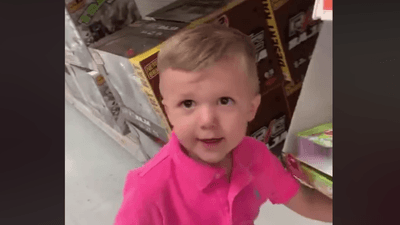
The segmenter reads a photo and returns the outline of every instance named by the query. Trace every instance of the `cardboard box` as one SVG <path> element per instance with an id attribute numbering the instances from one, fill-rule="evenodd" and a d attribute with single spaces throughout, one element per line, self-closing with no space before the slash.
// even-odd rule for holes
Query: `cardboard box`
<path id="1" fill-rule="evenodd" d="M 312 19 L 312 14 L 315 0 L 306 0 L 302 1 L 288 0 L 265 0 L 263 2 L 265 15 L 271 36 L 271 43 L 273 43 L 276 55 L 283 74 L 285 78 L 285 89 L 291 112 L 295 110 L 297 101 L 308 66 L 322 25 L 322 21 Z"/>
<path id="2" fill-rule="evenodd" d="M 260 141 L 265 142 L 267 146 L 271 151 L 275 151 L 275 147 L 279 144 L 285 140 L 289 128 L 290 122 L 290 114 L 285 97 L 283 88 L 282 84 L 279 86 L 267 93 L 261 96 L 261 102 L 258 110 L 254 120 L 249 123 L 248 130 L 248 135 L 253 137 Z"/>
<path id="3" fill-rule="evenodd" d="M 303 162 L 315 168 L 328 175 L 333 176 L 333 169 L 332 165 L 333 159 L 333 136 L 332 123 L 327 123 L 299 133 L 297 135 L 299 138 L 299 144 L 297 158 Z"/>
<path id="4" fill-rule="evenodd" d="M 314 168 L 303 163 L 301 163 L 301 167 L 303 171 L 310 180 L 311 184 L 314 188 L 332 199 L 333 197 L 333 177 L 329 176 L 327 176 Z"/>
<path id="5" fill-rule="evenodd" d="M 317 169 L 302 161 L 290 154 L 282 154 L 283 163 L 287 170 L 291 172 L 294 177 L 301 183 L 306 186 L 313 188 L 330 198 L 333 198 L 333 176 L 324 173 Z"/>
<path id="6" fill-rule="evenodd" d="M 303 81 L 310 61 L 322 23 L 320 20 L 312 20 L 312 13 L 315 1 L 316 0 L 306 0 L 302 1 L 288 0 L 265 0 L 267 1 L 262 1 L 268 24 L 272 39 L 270 40 L 274 45 L 276 54 L 279 60 L 286 81 L 296 83 Z"/>
<path id="7" fill-rule="evenodd" d="M 141 19 L 141 16 L 134 0 L 65 0 L 66 9 L 75 25 L 77 30 L 86 46 L 87 46 L 119 30 L 136 21 Z"/>
<path id="8" fill-rule="evenodd" d="M 289 171 L 304 184 L 314 188 L 326 195 L 332 198 L 333 194 L 333 154 L 332 150 L 333 146 L 333 134 L 332 123 L 327 123 L 299 133 L 297 135 L 299 138 L 299 144 L 298 151 L 295 155 L 284 153 L 283 156 L 284 162 Z"/>
<path id="9" fill-rule="evenodd" d="M 119 31 L 118 31 L 91 45 L 90 50 L 97 63 L 102 69 L 114 87 L 121 99 L 125 120 L 133 123 L 137 122 L 136 125 L 147 131 L 152 135 L 163 140 L 164 142 L 168 141 L 168 134 L 171 132 L 170 125 L 160 104 L 161 98 L 158 87 L 159 83 L 158 71 L 156 67 L 156 59 L 161 43 L 181 29 L 187 26 L 187 24 L 167 21 L 138 21 Z"/>
<path id="10" fill-rule="evenodd" d="M 231 0 L 177 0 L 172 3 L 165 6 L 147 15 L 146 17 L 155 19 L 156 20 L 173 21 L 177 22 L 190 23 L 207 15 L 209 15 L 227 5 Z"/>

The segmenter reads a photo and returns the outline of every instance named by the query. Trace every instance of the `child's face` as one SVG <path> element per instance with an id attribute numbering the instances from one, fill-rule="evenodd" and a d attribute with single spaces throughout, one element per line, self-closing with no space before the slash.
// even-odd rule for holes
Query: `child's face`
<path id="1" fill-rule="evenodd" d="M 183 146 L 192 158 L 211 164 L 221 162 L 240 142 L 246 134 L 247 123 L 254 119 L 260 100 L 260 95 L 256 95 L 251 88 L 250 80 L 242 68 L 239 60 L 235 58 L 226 58 L 206 69 L 196 72 L 187 72 L 180 70 L 168 69 L 161 75 L 160 88 L 163 98 L 163 103 L 174 131 Z"/>

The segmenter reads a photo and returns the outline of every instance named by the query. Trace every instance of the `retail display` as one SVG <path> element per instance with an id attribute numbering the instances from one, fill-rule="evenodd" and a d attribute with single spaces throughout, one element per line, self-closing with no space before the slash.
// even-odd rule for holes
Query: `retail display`
<path id="1" fill-rule="evenodd" d="M 177 0 L 170 4 L 154 12 L 150 13 L 147 17 L 152 18 L 159 20 L 171 21 L 189 23 L 194 21 L 200 18 L 210 14 L 219 9 L 225 6 L 230 0 Z"/>
<path id="2" fill-rule="evenodd" d="M 291 114 L 294 111 L 308 67 L 318 36 L 322 23 L 320 20 L 313 20 L 312 15 L 315 0 L 306 0 L 302 1 L 288 0 L 267 0 L 262 2 L 264 5 L 264 10 L 267 20 L 266 19 L 271 35 L 271 43 L 273 43 L 276 55 L 277 55 L 279 64 L 286 81 L 284 85 L 287 100 Z"/>
<path id="3" fill-rule="evenodd" d="M 161 43 L 174 34 L 180 29 L 186 26 L 186 24 L 166 21 L 150 21 L 140 20 L 104 38 L 100 41 L 90 45 L 90 50 L 98 66 L 102 69 L 120 97 L 123 104 L 127 111 L 133 112 L 137 115 L 141 117 L 143 121 L 148 121 L 148 123 L 141 123 L 141 126 L 147 126 L 146 130 L 151 130 L 151 134 L 166 141 L 169 131 L 169 125 L 164 112 L 162 111 L 160 103 L 160 96 L 158 88 L 158 72 L 155 66 L 157 52 Z M 130 118 L 131 113 L 125 113 L 127 121 L 136 121 L 136 116 Z"/>
<path id="4" fill-rule="evenodd" d="M 332 198 L 333 182 L 333 154 L 332 150 L 333 146 L 333 134 L 332 123 L 327 123 L 299 133 L 297 134 L 299 138 L 299 145 L 298 152 L 293 155 L 284 153 L 284 162 L 291 173 L 304 183 L 318 190 L 328 196 Z"/>
<path id="5" fill-rule="evenodd" d="M 142 19 L 135 1 L 131 0 L 65 0 L 66 8 L 72 21 L 76 27 L 76 29 L 82 38 L 82 40 L 87 46 L 115 32 L 140 19 Z"/>
<path id="6" fill-rule="evenodd" d="M 299 180 L 299 182 L 309 187 L 317 190 L 327 196 L 333 199 L 333 176 L 328 175 L 315 168 L 304 162 L 294 157 L 290 154 L 283 154 L 283 158 L 284 164 L 289 171 Z"/>
<path id="7" fill-rule="evenodd" d="M 333 159 L 333 154 L 332 150 L 333 144 L 333 136 L 332 123 L 328 123 L 316 127 L 309 130 L 304 131 L 297 134 L 299 138 L 299 144 L 297 158 L 302 161 L 331 176 L 333 175 L 332 163 Z"/>
<path id="8" fill-rule="evenodd" d="M 331 198 L 333 198 L 333 182 L 332 177 L 320 172 L 321 171 L 316 170 L 313 168 L 302 162 L 301 163 L 301 167 L 305 175 L 309 178 L 310 182 L 311 185 L 316 189 L 327 196 Z"/>
<path id="9" fill-rule="evenodd" d="M 260 141 L 266 142 L 268 148 L 274 151 L 273 147 L 274 148 L 280 143 L 285 140 L 290 123 L 290 116 L 288 108 L 285 99 L 284 90 L 283 92 L 282 85 L 261 96 L 261 102 L 256 115 L 253 121 L 249 123 L 248 128 L 249 133 L 253 137 Z M 267 133 L 270 128 L 270 135 L 266 141 Z"/>
<path id="10" fill-rule="evenodd" d="M 256 58 L 260 83 L 261 104 L 254 120 L 250 122 L 246 134 L 266 143 L 269 149 L 278 153 L 286 138 L 305 76 L 316 42 L 322 21 L 311 19 L 315 0 L 296 1 L 292 0 L 200 0 L 179 0 L 161 8 L 141 19 L 136 3 L 132 0 L 66 0 L 66 36 L 65 45 L 66 67 L 66 85 L 74 97 L 78 99 L 92 110 L 94 114 L 123 135 L 137 129 L 156 140 L 166 143 L 172 129 L 161 102 L 161 95 L 159 91 L 159 73 L 157 67 L 157 56 L 163 42 L 180 30 L 189 29 L 204 23 L 216 23 L 237 29 L 250 37 L 256 48 Z M 152 158 L 155 152 L 144 152 Z"/>

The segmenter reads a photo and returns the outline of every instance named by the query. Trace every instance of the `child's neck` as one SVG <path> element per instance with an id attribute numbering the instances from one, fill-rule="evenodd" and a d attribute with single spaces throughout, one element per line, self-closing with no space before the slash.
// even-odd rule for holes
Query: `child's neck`
<path id="1" fill-rule="evenodd" d="M 229 183 L 231 177 L 233 165 L 233 151 L 232 151 L 226 155 L 226 156 L 224 159 L 217 163 L 208 163 L 201 160 L 201 159 L 194 155 L 189 152 L 181 145 L 181 149 L 182 149 L 184 153 L 194 160 L 203 164 L 205 164 L 214 167 L 222 168 L 224 169 L 227 176 Z"/>

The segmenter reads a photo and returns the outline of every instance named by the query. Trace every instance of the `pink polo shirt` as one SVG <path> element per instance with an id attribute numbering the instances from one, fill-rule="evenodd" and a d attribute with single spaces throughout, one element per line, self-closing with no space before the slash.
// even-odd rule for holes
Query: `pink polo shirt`
<path id="1" fill-rule="evenodd" d="M 299 184 L 283 167 L 280 162 L 267 148 L 265 144 L 250 137 L 245 137 L 233 152 L 233 165 L 230 184 L 226 179 L 224 170 L 201 164 L 190 158 L 181 151 L 177 136 L 173 133 L 169 142 L 161 149 L 159 153 L 142 167 L 129 172 L 126 181 L 123 193 L 124 200 L 116 218 L 115 225 L 189 225 L 193 224 L 206 225 L 216 224 L 221 225 L 235 224 L 242 225 L 253 224 L 258 215 L 260 206 L 269 199 L 274 204 L 286 203 L 298 192 Z"/>

